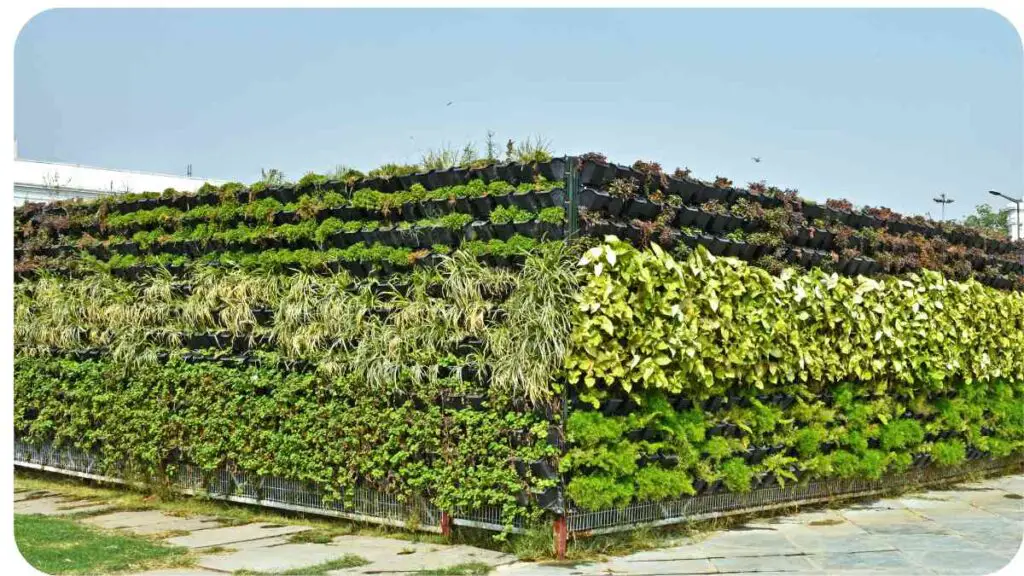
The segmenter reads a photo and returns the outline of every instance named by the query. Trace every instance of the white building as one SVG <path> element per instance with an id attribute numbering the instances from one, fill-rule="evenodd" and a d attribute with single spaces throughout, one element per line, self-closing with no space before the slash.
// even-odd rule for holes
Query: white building
<path id="1" fill-rule="evenodd" d="M 1010 229 L 1009 232 L 1011 240 L 1020 240 L 1022 237 L 1022 227 L 1024 227 L 1024 222 L 1019 225 L 1017 220 L 1018 216 L 1017 208 L 1016 204 L 1011 203 L 1006 208 L 1009 212 L 1009 225 Z M 1024 221 L 1024 210 L 1024 206 L 1021 206 L 1021 220 Z"/>
<path id="2" fill-rule="evenodd" d="M 180 191 L 194 192 L 207 182 L 218 186 L 226 181 L 171 175 L 108 169 L 21 159 L 14 160 L 14 206 L 19 206 L 27 202 L 41 202 L 74 198 L 90 199 L 101 196 L 128 193 L 161 192 L 170 187 Z"/>

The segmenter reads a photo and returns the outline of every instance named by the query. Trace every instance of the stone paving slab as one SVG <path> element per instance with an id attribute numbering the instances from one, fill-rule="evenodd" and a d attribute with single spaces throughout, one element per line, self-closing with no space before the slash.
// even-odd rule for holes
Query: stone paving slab
<path id="1" fill-rule="evenodd" d="M 170 532 L 191 531 L 210 529 L 222 526 L 221 522 L 214 520 L 206 520 L 195 518 L 175 518 L 164 522 L 143 526 L 125 528 L 125 530 L 137 535 L 148 536 Z"/>
<path id="2" fill-rule="evenodd" d="M 659 561 L 625 561 L 617 560 L 595 565 L 596 573 L 603 574 L 657 575 L 668 574 L 708 574 L 717 572 L 716 566 L 706 559 L 691 559 L 687 560 Z"/>
<path id="3" fill-rule="evenodd" d="M 908 560 L 924 568 L 942 574 L 994 574 L 1009 564 L 1014 555 L 1002 555 L 983 550 L 941 549 L 932 549 L 917 551 L 907 551 L 903 554 Z"/>
<path id="4" fill-rule="evenodd" d="M 94 516 L 83 520 L 83 523 L 106 529 L 113 529 L 142 526 L 166 521 L 170 516 L 158 510 L 141 510 L 137 511 L 122 511 L 106 514 Z"/>
<path id="5" fill-rule="evenodd" d="M 165 568 L 161 570 L 151 570 L 147 572 L 137 572 L 131 576 L 224 576 L 224 572 L 215 572 L 212 570 L 205 570 L 201 568 Z"/>
<path id="6" fill-rule="evenodd" d="M 111 509 L 109 505 L 90 500 L 68 500 L 60 496 L 48 496 L 46 497 L 20 501 L 14 503 L 14 513 L 19 514 L 38 514 L 50 516 L 95 512 Z"/>
<path id="7" fill-rule="evenodd" d="M 243 550 L 232 553 L 203 556 L 196 562 L 199 567 L 226 572 L 233 572 L 239 570 L 250 570 L 262 572 L 279 572 L 306 567 L 341 558 L 354 552 L 344 548 L 325 544 L 299 543 Z"/>
<path id="8" fill-rule="evenodd" d="M 233 543 L 224 547 L 230 551 L 236 551 L 270 547 L 291 543 L 291 535 L 286 535 L 260 539 Z"/>
<path id="9" fill-rule="evenodd" d="M 812 562 L 808 555 L 777 555 L 773 556 L 738 556 L 727 558 L 716 558 L 709 561 L 718 572 L 753 572 L 772 571 L 795 572 L 821 572 L 821 568 L 816 563 Z"/>
<path id="10" fill-rule="evenodd" d="M 164 541 L 170 544 L 195 549 L 229 545 L 235 543 L 262 539 L 305 531 L 312 528 L 305 526 L 287 525 L 283 526 L 264 523 L 254 523 L 245 525 L 197 530 L 188 535 L 169 538 Z"/>
<path id="11" fill-rule="evenodd" d="M 192 531 L 219 527 L 220 523 L 215 518 L 208 516 L 179 517 L 170 515 L 158 510 L 146 510 L 142 511 L 123 511 L 89 517 L 82 521 L 87 524 L 106 529 L 121 529 L 139 535 L 150 535 L 178 531 Z"/>

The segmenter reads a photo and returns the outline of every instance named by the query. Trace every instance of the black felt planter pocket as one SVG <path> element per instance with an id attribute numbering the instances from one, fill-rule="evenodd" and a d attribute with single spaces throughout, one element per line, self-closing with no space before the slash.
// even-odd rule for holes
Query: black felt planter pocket
<path id="1" fill-rule="evenodd" d="M 468 176 L 468 180 L 471 181 L 476 179 L 480 179 L 487 183 L 497 180 L 497 171 L 495 163 L 486 166 L 478 168 L 470 169 Z"/>
<path id="2" fill-rule="evenodd" d="M 488 241 L 494 237 L 494 232 L 493 225 L 488 222 L 482 221 L 474 221 L 466 229 L 466 239 L 471 241 L 475 240 L 484 241 Z"/>
<path id="3" fill-rule="evenodd" d="M 515 232 L 514 224 L 510 223 L 505 223 L 501 224 L 492 224 L 491 227 L 495 237 L 501 240 L 507 240 L 513 236 Z"/>
<path id="4" fill-rule="evenodd" d="M 580 197 L 580 206 L 584 207 L 592 211 L 598 211 L 607 207 L 611 198 L 607 193 L 590 188 L 584 188 Z"/>
<path id="5" fill-rule="evenodd" d="M 696 228 L 701 231 L 708 231 L 713 215 L 702 211 L 696 211 L 692 223 L 692 227 Z"/>
<path id="6" fill-rule="evenodd" d="M 514 194 L 504 194 L 502 195 L 490 196 L 492 205 L 493 209 L 500 206 L 508 206 L 512 205 L 511 199 Z"/>
<path id="7" fill-rule="evenodd" d="M 555 480 L 558 476 L 556 470 L 552 464 L 546 460 L 539 460 L 531 463 L 531 473 L 536 477 L 547 480 Z"/>
<path id="8" fill-rule="evenodd" d="M 678 208 L 676 219 L 676 225 L 681 228 L 693 225 L 696 220 L 697 216 L 700 212 L 692 207 L 686 206 Z"/>
<path id="9" fill-rule="evenodd" d="M 712 255 L 724 255 L 726 251 L 731 244 L 731 241 L 721 238 L 713 237 L 710 244 L 709 249 Z"/>
<path id="10" fill-rule="evenodd" d="M 547 240 L 559 240 L 564 238 L 565 234 L 564 224 L 558 223 L 542 222 L 537 225 L 536 233 L 537 237 Z"/>
<path id="11" fill-rule="evenodd" d="M 581 184 L 590 186 L 599 187 L 606 182 L 614 179 L 614 168 L 606 164 L 603 164 L 590 160 L 584 162 L 580 174 Z"/>
<path id="12" fill-rule="evenodd" d="M 804 204 L 802 210 L 808 221 L 813 221 L 818 219 L 825 218 L 827 214 L 825 209 L 823 207 L 816 204 Z"/>
<path id="13" fill-rule="evenodd" d="M 643 240 L 643 231 L 636 225 L 631 224 L 626 227 L 625 234 L 625 238 L 635 245 L 640 246 Z"/>
<path id="14" fill-rule="evenodd" d="M 556 188 L 548 191 L 540 191 L 534 193 L 537 208 L 540 209 L 556 206 L 561 206 L 564 204 L 565 196 L 564 190 L 560 188 Z"/>
<path id="15" fill-rule="evenodd" d="M 532 220 L 530 221 L 514 223 L 514 229 L 517 235 L 518 234 L 530 237 L 535 237 L 537 234 L 537 222 Z"/>
<path id="16" fill-rule="evenodd" d="M 470 199 L 465 197 L 454 198 L 454 202 L 449 202 L 449 211 L 452 211 L 464 214 L 472 214 L 472 209 Z"/>
<path id="17" fill-rule="evenodd" d="M 534 212 L 537 210 L 537 203 L 534 191 L 532 191 L 525 193 L 513 193 L 510 200 L 513 205 L 524 210 Z"/>
<path id="18" fill-rule="evenodd" d="M 563 495 L 559 487 L 555 486 L 546 489 L 542 492 L 536 495 L 537 504 L 544 510 L 557 514 L 563 514 L 565 507 Z"/>
<path id="19" fill-rule="evenodd" d="M 647 200 L 639 198 L 634 198 L 628 205 L 626 215 L 630 218 L 637 218 L 645 220 L 650 220 L 657 216 L 660 211 L 660 207 L 656 204 Z"/>
<path id="20" fill-rule="evenodd" d="M 476 219 L 485 220 L 487 219 L 492 209 L 491 199 L 486 196 L 481 197 L 468 198 L 469 208 L 468 212 Z"/>
<path id="21" fill-rule="evenodd" d="M 552 160 L 545 162 L 538 163 L 536 167 L 538 173 L 547 180 L 552 181 L 560 181 L 564 179 L 565 175 L 566 162 L 564 158 L 553 158 Z"/>
<path id="22" fill-rule="evenodd" d="M 346 272 L 355 277 L 363 277 L 367 275 L 367 270 L 362 263 L 354 261 L 341 261 L 340 265 Z"/>
<path id="23" fill-rule="evenodd" d="M 612 398 L 606 400 L 601 407 L 601 411 L 603 415 L 608 416 L 612 416 L 616 414 L 619 410 L 623 404 L 623 399 Z"/>
<path id="24" fill-rule="evenodd" d="M 702 186 L 698 183 L 690 179 L 681 179 L 673 177 L 669 177 L 669 183 L 668 192 L 673 195 L 680 197 L 684 204 L 691 203 L 696 199 L 701 190 Z"/>
<path id="25" fill-rule="evenodd" d="M 628 200 L 620 197 L 611 196 L 606 206 L 606 211 L 610 217 L 615 218 L 622 216 L 627 206 Z"/>
<path id="26" fill-rule="evenodd" d="M 714 234 L 719 234 L 725 232 L 730 219 L 729 215 L 715 214 L 710 220 L 708 227 L 708 231 Z"/>

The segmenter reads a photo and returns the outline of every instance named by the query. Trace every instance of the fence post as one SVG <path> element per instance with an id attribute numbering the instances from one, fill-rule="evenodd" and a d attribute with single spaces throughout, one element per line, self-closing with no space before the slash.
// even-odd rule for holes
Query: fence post
<path id="1" fill-rule="evenodd" d="M 564 180 L 567 202 L 565 236 L 567 242 L 577 237 L 579 233 L 579 217 L 578 212 L 580 191 L 579 166 L 577 157 L 567 155 Z M 554 552 L 558 560 L 565 560 L 567 551 L 568 529 L 566 515 L 566 508 L 564 479 L 560 473 L 558 489 L 562 500 L 562 506 L 554 520 L 553 527 L 555 548 Z M 565 425 L 568 417 L 569 403 L 568 387 L 564 382 L 561 393 L 560 420 L 561 435 L 562 445 L 560 451 L 563 457 L 567 448 L 565 442 Z"/>
<path id="2" fill-rule="evenodd" d="M 452 524 L 452 520 L 450 516 L 446 511 L 442 511 L 440 517 L 440 527 L 441 535 L 446 538 L 451 536 Z"/>
<path id="3" fill-rule="evenodd" d="M 565 513 L 563 512 L 556 517 L 554 521 L 553 526 L 555 545 L 555 555 L 558 560 L 565 560 L 566 558 L 568 533 Z"/>

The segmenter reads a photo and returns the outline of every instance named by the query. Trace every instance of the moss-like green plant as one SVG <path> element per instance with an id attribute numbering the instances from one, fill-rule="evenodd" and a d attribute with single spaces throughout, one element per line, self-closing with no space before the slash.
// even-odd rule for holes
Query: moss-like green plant
<path id="1" fill-rule="evenodd" d="M 640 500 L 660 500 L 695 494 L 691 476 L 684 470 L 673 469 L 669 470 L 653 466 L 648 466 L 639 470 L 636 475 L 636 482 L 637 486 L 636 497 Z"/>
<path id="2" fill-rule="evenodd" d="M 720 436 L 716 436 L 708 439 L 703 448 L 709 459 L 717 461 L 725 458 L 733 453 L 733 447 L 726 438 Z"/>
<path id="3" fill-rule="evenodd" d="M 634 494 L 634 487 L 631 480 L 619 480 L 609 475 L 581 475 L 572 479 L 566 487 L 566 493 L 574 502 L 585 509 L 596 510 L 611 508 L 622 508 L 629 504 Z"/>
<path id="4" fill-rule="evenodd" d="M 963 441 L 959 439 L 954 439 L 946 441 L 938 442 L 931 446 L 931 455 L 937 463 L 943 466 L 954 466 L 963 462 L 966 457 L 966 447 Z"/>
<path id="5" fill-rule="evenodd" d="M 753 473 L 752 469 L 743 462 L 742 458 L 731 458 L 722 464 L 720 468 L 723 484 L 732 492 L 747 492 L 750 490 Z"/>
<path id="6" fill-rule="evenodd" d="M 924 437 L 924 431 L 920 423 L 914 420 L 906 419 L 898 419 L 890 422 L 882 427 L 879 437 L 881 448 L 885 450 L 900 450 L 915 447 L 923 441 Z"/>
<path id="7" fill-rule="evenodd" d="M 819 447 L 827 436 L 826 430 L 819 425 L 799 429 L 795 434 L 794 439 L 794 444 L 799 455 L 803 458 L 808 458 L 818 453 Z"/>

